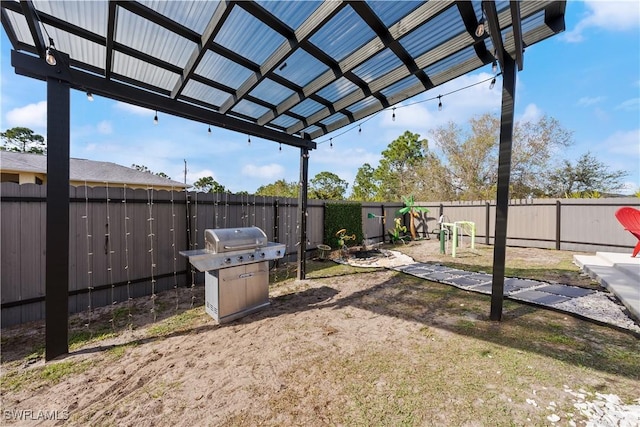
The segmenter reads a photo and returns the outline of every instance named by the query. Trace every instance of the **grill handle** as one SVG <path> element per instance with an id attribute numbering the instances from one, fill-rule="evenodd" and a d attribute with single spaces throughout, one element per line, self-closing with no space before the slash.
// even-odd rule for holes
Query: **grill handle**
<path id="1" fill-rule="evenodd" d="M 235 245 L 237 246 L 223 245 L 224 249 L 229 250 L 237 250 L 250 249 L 254 249 L 258 247 L 254 244 L 246 244 L 244 245 Z"/>

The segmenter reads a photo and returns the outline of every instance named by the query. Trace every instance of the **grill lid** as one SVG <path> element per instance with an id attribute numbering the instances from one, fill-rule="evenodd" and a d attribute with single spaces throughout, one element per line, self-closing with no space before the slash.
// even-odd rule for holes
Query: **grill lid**
<path id="1" fill-rule="evenodd" d="M 243 250 L 260 248 L 266 246 L 268 242 L 266 234 L 259 228 L 254 226 L 254 227 L 217 229 L 205 229 L 205 249 L 213 253 L 222 253 Z"/>

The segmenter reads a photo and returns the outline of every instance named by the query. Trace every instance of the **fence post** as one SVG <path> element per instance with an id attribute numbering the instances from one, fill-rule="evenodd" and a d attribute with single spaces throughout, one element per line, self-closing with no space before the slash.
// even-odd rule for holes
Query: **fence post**
<path id="1" fill-rule="evenodd" d="M 560 250 L 561 244 L 561 203 L 558 199 L 556 202 L 556 250 Z"/>
<path id="2" fill-rule="evenodd" d="M 381 230 L 382 234 L 381 235 L 382 243 L 385 243 L 385 234 L 386 236 L 385 229 L 386 220 L 385 205 L 383 204 L 381 204 L 381 216 L 382 214 L 381 223 Z"/>
<path id="3" fill-rule="evenodd" d="M 485 244 L 488 245 L 490 244 L 490 202 L 486 202 L 486 227 L 485 240 Z"/>
<path id="4" fill-rule="evenodd" d="M 274 242 L 279 242 L 279 203 L 277 199 L 275 199 L 273 203 L 273 213 L 274 223 L 273 228 Z"/>

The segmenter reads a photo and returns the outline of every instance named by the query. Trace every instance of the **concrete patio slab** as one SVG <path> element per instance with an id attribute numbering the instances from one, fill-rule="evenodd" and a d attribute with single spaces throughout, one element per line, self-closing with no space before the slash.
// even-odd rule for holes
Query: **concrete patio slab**
<path id="1" fill-rule="evenodd" d="M 574 263 L 580 267 L 583 271 L 596 280 L 604 287 L 614 294 L 625 306 L 636 320 L 640 322 L 640 257 L 633 258 L 629 253 L 620 253 L 598 252 L 594 255 L 574 255 Z"/>

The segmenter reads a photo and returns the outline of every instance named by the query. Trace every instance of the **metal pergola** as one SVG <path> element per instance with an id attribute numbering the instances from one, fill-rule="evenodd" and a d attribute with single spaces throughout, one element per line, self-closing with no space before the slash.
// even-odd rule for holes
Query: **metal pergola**
<path id="1" fill-rule="evenodd" d="M 305 279 L 307 185 L 309 152 L 316 148 L 315 139 L 488 64 L 498 63 L 503 75 L 502 103 L 491 319 L 502 319 L 507 214 L 516 73 L 523 68 L 524 49 L 564 30 L 565 1 L 156 1 L 117 1 L 3 0 L 1 4 L 2 25 L 12 44 L 11 61 L 16 73 L 47 81 L 47 125 L 48 159 L 46 287 L 46 360 L 68 352 L 69 172 L 70 88 L 300 148 L 300 169 L 298 279 Z"/>

